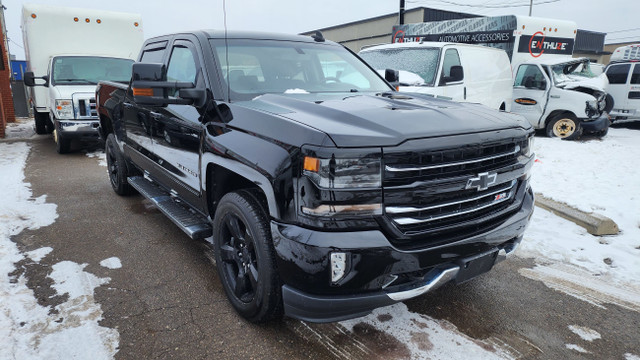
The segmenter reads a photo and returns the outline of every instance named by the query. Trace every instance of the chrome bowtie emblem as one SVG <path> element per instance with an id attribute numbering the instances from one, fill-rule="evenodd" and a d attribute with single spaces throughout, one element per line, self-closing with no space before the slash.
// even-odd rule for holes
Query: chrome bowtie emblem
<path id="1" fill-rule="evenodd" d="M 479 191 L 485 190 L 496 183 L 497 173 L 490 173 L 486 172 L 484 173 L 479 173 L 477 177 L 471 178 L 467 181 L 466 189 L 470 189 L 475 188 Z"/>

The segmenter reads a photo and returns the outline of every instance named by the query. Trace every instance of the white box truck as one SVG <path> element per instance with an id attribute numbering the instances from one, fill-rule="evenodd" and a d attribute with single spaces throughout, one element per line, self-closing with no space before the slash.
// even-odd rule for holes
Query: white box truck
<path id="1" fill-rule="evenodd" d="M 525 116 L 536 129 L 543 129 L 548 136 L 570 139 L 578 138 L 584 131 L 601 136 L 606 135 L 609 125 L 608 112 L 613 106 L 612 98 L 606 94 L 607 79 L 605 75 L 597 76 L 590 71 L 588 59 L 572 59 L 577 28 L 576 23 L 571 21 L 510 15 L 506 16 L 484 17 L 400 25 L 394 26 L 392 42 L 410 42 L 441 41 L 475 44 L 499 48 L 505 50 L 511 61 L 514 83 L 511 111 Z"/>
<path id="2" fill-rule="evenodd" d="M 24 75 L 25 86 L 31 86 L 30 99 L 34 111 L 35 125 L 37 134 L 53 133 L 57 151 L 61 153 L 69 152 L 72 140 L 97 140 L 99 123 L 95 105 L 95 91 L 98 81 L 107 80 L 124 82 L 129 80 L 132 66 L 143 42 L 142 21 L 140 15 L 105 11 L 32 4 L 24 4 L 22 14 L 22 30 L 28 71 Z"/>
<path id="3" fill-rule="evenodd" d="M 504 50 L 475 45 L 433 42 L 410 42 L 408 43 L 398 43 L 369 47 L 360 51 L 358 55 L 376 70 L 382 73 L 387 69 L 399 70 L 399 91 L 428 94 L 457 101 L 479 103 L 494 109 L 510 111 L 512 102 L 513 84 L 509 59 Z"/>

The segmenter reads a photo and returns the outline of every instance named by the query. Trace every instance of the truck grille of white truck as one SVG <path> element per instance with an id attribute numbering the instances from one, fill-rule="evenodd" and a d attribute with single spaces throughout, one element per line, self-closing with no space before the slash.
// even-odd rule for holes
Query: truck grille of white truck
<path id="1" fill-rule="evenodd" d="M 398 238 L 397 246 L 416 247 L 427 244 L 444 243 L 476 235 L 494 228 L 503 222 L 517 210 L 520 201 L 517 197 L 524 182 L 513 170 L 521 166 L 518 159 L 526 142 L 524 138 L 520 140 L 508 139 L 499 143 L 476 145 L 466 145 L 430 150 L 417 149 L 413 146 L 405 151 L 390 151 L 384 153 L 384 212 L 388 223 Z"/>
<path id="2" fill-rule="evenodd" d="M 84 98 L 74 97 L 73 101 L 74 107 L 74 111 L 78 119 L 97 119 L 96 101 L 95 98 Z"/>

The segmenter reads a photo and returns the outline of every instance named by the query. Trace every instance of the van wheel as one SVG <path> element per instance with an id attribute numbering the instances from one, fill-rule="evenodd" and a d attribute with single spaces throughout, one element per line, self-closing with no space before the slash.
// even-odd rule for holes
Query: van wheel
<path id="1" fill-rule="evenodd" d="M 222 197 L 217 208 L 213 222 L 213 235 L 217 270 L 226 294 L 232 305 L 240 315 L 252 322 L 263 322 L 280 318 L 282 313 L 281 283 L 275 267 L 275 251 L 273 247 L 267 216 L 254 195 L 247 191 L 230 192 Z"/>
<path id="2" fill-rule="evenodd" d="M 580 122 L 573 114 L 567 113 L 563 113 L 565 114 L 560 114 L 552 118 L 547 124 L 546 129 L 546 133 L 548 137 L 557 137 L 568 140 L 574 140 L 579 138 L 582 134 L 583 130 Z"/>
<path id="3" fill-rule="evenodd" d="M 64 154 L 69 153 L 70 149 L 71 142 L 70 139 L 65 138 L 55 130 L 53 132 L 54 140 L 56 144 L 56 151 L 60 154 Z"/>
<path id="4" fill-rule="evenodd" d="M 36 134 L 46 134 L 47 132 L 47 128 L 48 114 L 44 114 L 37 112 L 34 108 L 34 112 L 35 128 Z"/>
<path id="5" fill-rule="evenodd" d="M 123 155 L 118 147 L 114 134 L 109 133 L 105 142 L 105 152 L 110 183 L 114 191 L 118 194 L 124 196 L 130 195 L 136 192 L 134 188 L 128 183 L 127 179 L 129 175 L 127 165 Z"/>

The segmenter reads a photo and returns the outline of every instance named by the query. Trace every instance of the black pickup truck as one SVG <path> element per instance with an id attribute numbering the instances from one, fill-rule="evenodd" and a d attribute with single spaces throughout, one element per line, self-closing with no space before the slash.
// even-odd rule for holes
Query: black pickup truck
<path id="1" fill-rule="evenodd" d="M 126 195 L 136 191 L 149 199 L 192 239 L 212 237 L 217 269 L 226 294 L 237 312 L 252 322 L 268 321 L 283 315 L 314 322 L 336 321 L 365 315 L 373 309 L 420 295 L 450 281 L 461 283 L 487 271 L 514 250 L 522 238 L 533 210 L 533 194 L 529 184 L 533 131 L 528 122 L 517 115 L 495 111 L 479 105 L 450 102 L 416 94 L 401 94 L 351 51 L 316 34 L 312 37 L 236 32 L 203 31 L 162 36 L 146 40 L 128 85 L 100 82 L 96 95 L 101 135 L 105 141 L 110 183 L 117 194 Z"/>

